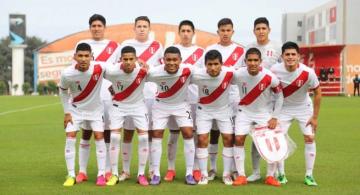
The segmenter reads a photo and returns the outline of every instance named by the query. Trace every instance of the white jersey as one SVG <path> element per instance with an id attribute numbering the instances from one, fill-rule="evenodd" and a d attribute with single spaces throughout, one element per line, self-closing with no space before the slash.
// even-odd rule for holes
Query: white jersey
<path id="1" fill-rule="evenodd" d="M 192 76 L 191 83 L 198 85 L 199 100 L 198 104 L 202 109 L 212 111 L 210 112 L 215 112 L 224 108 L 229 107 L 230 102 L 229 101 L 229 97 L 230 85 L 233 78 L 233 70 L 227 67 L 223 67 L 219 75 L 215 77 L 210 76 L 205 69 L 195 69 Z"/>
<path id="2" fill-rule="evenodd" d="M 306 106 L 313 103 L 312 102 L 308 92 L 310 89 L 315 89 L 319 86 L 319 82 L 314 70 L 310 68 L 305 65 L 300 63 L 295 71 L 291 72 L 287 71 L 285 67 L 284 63 L 279 63 L 272 66 L 271 71 L 280 79 L 283 90 L 284 98 L 283 109 L 294 109 Z"/>
<path id="3" fill-rule="evenodd" d="M 193 45 L 189 47 L 185 47 L 179 44 L 173 46 L 177 47 L 180 50 L 182 59 L 182 63 L 187 64 L 195 66 L 193 67 L 203 68 L 202 62 L 204 57 L 204 49 L 196 45 Z M 198 99 L 198 89 L 196 85 L 192 84 L 188 87 L 187 101 L 191 104 L 196 104 Z"/>
<path id="4" fill-rule="evenodd" d="M 82 40 L 76 44 L 85 43 L 90 44 L 94 58 L 95 61 L 100 61 L 110 63 L 112 64 L 118 62 L 120 58 L 121 54 L 120 45 L 114 41 L 111 41 L 107 39 L 104 39 L 100 41 L 98 41 L 92 39 L 88 39 L 84 40 Z M 103 82 L 101 89 L 101 99 L 104 100 L 111 100 L 112 97 L 108 89 L 111 85 L 111 84 L 108 80 L 104 79 Z"/>
<path id="5" fill-rule="evenodd" d="M 156 98 L 158 102 L 166 104 L 171 106 L 171 108 L 179 107 L 180 108 L 187 104 L 186 100 L 187 90 L 190 82 L 190 78 L 194 68 L 190 65 L 180 64 L 179 69 L 177 73 L 171 74 L 165 71 L 164 66 L 166 65 L 161 65 L 156 67 L 149 70 L 148 77 L 148 81 L 156 83 L 158 91 Z"/>
<path id="6" fill-rule="evenodd" d="M 282 61 L 281 58 L 281 45 L 276 42 L 270 40 L 267 44 L 263 45 L 260 45 L 256 42 L 254 42 L 250 44 L 246 47 L 246 51 L 251 48 L 256 48 L 260 50 L 262 58 L 262 62 L 261 66 L 266 67 L 264 68 L 270 69 L 272 65 L 278 63 Z M 242 62 L 245 66 L 245 63 L 242 59 Z"/>
<path id="7" fill-rule="evenodd" d="M 138 107 L 140 104 L 144 104 L 144 99 L 143 90 L 146 78 L 147 72 L 145 69 L 141 69 L 138 65 L 133 71 L 134 72 L 128 73 L 124 72 L 121 68 L 122 63 L 118 63 L 111 66 L 107 66 L 105 74 L 105 78 L 109 80 L 112 84 L 112 88 L 114 93 L 113 99 L 113 103 L 123 107 L 128 107 L 129 109 L 134 107 Z"/>
<path id="8" fill-rule="evenodd" d="M 258 74 L 254 76 L 248 73 L 247 67 L 243 67 L 234 72 L 234 78 L 232 83 L 238 86 L 240 94 L 239 108 L 246 113 L 250 113 L 252 115 L 258 115 L 271 114 L 273 110 L 272 97 L 273 93 L 281 93 L 281 86 L 280 82 L 274 74 L 269 70 L 265 68 L 261 68 Z"/>
<path id="9" fill-rule="evenodd" d="M 102 102 L 100 98 L 100 90 L 102 83 L 103 79 L 103 75 L 105 71 L 105 65 L 104 63 L 92 61 L 87 71 L 83 72 L 80 71 L 75 68 L 76 65 L 72 65 L 63 70 L 59 86 L 62 90 L 63 95 L 68 96 L 70 95 L 68 101 L 63 101 L 65 113 L 70 112 L 75 119 L 81 119 L 86 120 L 97 119 L 102 116 L 103 112 L 103 107 Z M 69 94 L 67 93 L 69 89 Z"/>
<path id="10" fill-rule="evenodd" d="M 152 68 L 161 64 L 162 62 L 163 52 L 163 48 L 160 42 L 154 40 L 150 40 L 150 39 L 144 42 L 140 42 L 135 39 L 128 39 L 130 40 L 126 40 L 122 43 L 122 47 L 129 46 L 131 46 L 135 48 L 137 57 L 142 60 Z M 145 85 L 144 91 L 144 95 L 146 99 L 152 99 L 155 97 L 156 93 L 156 88 L 155 84 L 148 82 Z"/>

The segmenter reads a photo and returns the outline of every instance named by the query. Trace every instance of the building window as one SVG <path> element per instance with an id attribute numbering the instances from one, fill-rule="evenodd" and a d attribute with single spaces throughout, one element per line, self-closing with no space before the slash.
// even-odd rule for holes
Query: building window
<path id="1" fill-rule="evenodd" d="M 297 42 L 302 42 L 302 36 L 298 35 L 297 38 Z"/>
<path id="2" fill-rule="evenodd" d="M 302 27 L 302 21 L 298 21 L 297 24 L 298 27 Z"/>

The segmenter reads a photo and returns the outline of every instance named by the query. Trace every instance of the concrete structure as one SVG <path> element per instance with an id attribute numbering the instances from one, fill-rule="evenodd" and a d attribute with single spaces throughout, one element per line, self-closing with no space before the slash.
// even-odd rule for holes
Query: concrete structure
<path id="1" fill-rule="evenodd" d="M 12 48 L 12 76 L 11 91 L 11 95 L 24 95 L 22 88 L 22 87 L 24 83 L 24 50 L 27 46 L 28 45 L 24 45 L 12 44 L 8 46 L 11 48 Z M 13 88 L 16 84 L 17 88 Z"/>

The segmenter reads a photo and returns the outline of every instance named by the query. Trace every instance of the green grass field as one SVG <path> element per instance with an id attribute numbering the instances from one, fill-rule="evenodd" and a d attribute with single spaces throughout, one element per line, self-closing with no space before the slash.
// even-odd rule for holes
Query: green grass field
<path id="1" fill-rule="evenodd" d="M 321 109 L 317 139 L 317 156 L 314 175 L 319 185 L 318 187 L 308 187 L 303 184 L 305 167 L 304 163 L 303 140 L 297 125 L 293 125 L 290 130 L 290 134 L 297 144 L 298 148 L 294 155 L 287 160 L 286 170 L 289 183 L 279 188 L 264 185 L 263 181 L 242 187 L 224 186 L 219 178 L 205 186 L 188 186 L 184 184 L 184 162 L 182 142 L 180 140 L 176 164 L 178 177 L 175 182 L 171 183 L 162 182 L 160 186 L 142 187 L 135 183 L 137 162 L 137 148 L 133 146 L 132 179 L 112 187 L 99 187 L 95 186 L 96 163 L 93 143 L 88 170 L 90 181 L 67 189 L 62 186 L 66 173 L 64 154 L 64 131 L 62 126 L 63 114 L 62 108 L 58 97 L 6 97 L 0 97 L 0 194 L 95 194 L 106 193 L 129 194 L 225 194 L 340 194 L 360 194 L 360 124 L 359 116 L 360 98 L 334 97 L 323 98 Z M 251 173 L 249 140 L 247 140 L 247 147 L 246 166 L 247 174 Z M 165 154 L 167 150 L 163 150 L 162 172 L 164 176 L 166 169 L 166 161 Z M 265 163 L 262 161 L 262 174 L 265 174 Z M 222 162 L 218 161 L 218 170 L 222 170 Z M 164 139 L 165 147 L 167 139 Z"/>

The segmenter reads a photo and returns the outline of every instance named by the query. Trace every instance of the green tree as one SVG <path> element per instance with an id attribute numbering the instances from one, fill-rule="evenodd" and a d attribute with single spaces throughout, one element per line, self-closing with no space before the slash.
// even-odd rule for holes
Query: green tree
<path id="1" fill-rule="evenodd" d="M 46 93 L 46 87 L 44 83 L 39 83 L 37 86 L 37 88 L 39 95 L 45 95 Z"/>
<path id="2" fill-rule="evenodd" d="M 30 94 L 31 90 L 31 84 L 27 82 L 25 82 L 22 87 L 22 89 L 24 93 L 24 95 L 26 95 Z"/>
<path id="3" fill-rule="evenodd" d="M 0 95 L 4 95 L 9 94 L 6 92 L 8 92 L 6 83 L 2 80 L 0 80 Z"/>
<path id="4" fill-rule="evenodd" d="M 47 84 L 48 90 L 50 95 L 51 94 L 57 94 L 58 92 L 58 88 L 56 82 L 52 81 L 48 81 Z"/>

